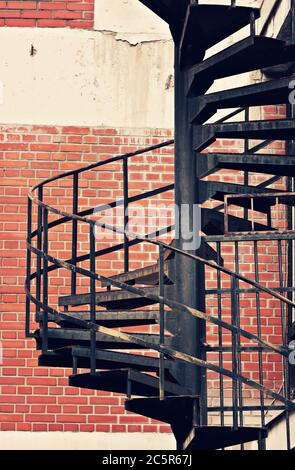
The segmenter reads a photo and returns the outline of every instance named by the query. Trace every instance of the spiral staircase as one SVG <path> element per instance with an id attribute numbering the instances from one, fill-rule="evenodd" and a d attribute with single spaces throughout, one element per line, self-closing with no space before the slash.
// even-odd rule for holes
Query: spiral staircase
<path id="1" fill-rule="evenodd" d="M 282 416 L 285 422 L 286 448 L 293 448 L 290 422 L 295 410 L 290 383 L 294 374 L 294 367 L 288 368 L 289 327 L 294 308 L 292 281 L 286 286 L 281 275 L 277 287 L 269 288 L 260 281 L 259 244 L 272 241 L 276 247 L 278 268 L 281 273 L 287 268 L 281 247 L 287 246 L 290 254 L 295 236 L 292 227 L 276 228 L 272 216 L 274 206 L 283 203 L 290 212 L 295 204 L 295 195 L 290 188 L 277 190 L 269 187 L 275 183 L 295 176 L 295 120 L 291 112 L 286 119 L 257 121 L 249 120 L 249 107 L 288 104 L 291 76 L 252 85 L 207 94 L 215 80 L 295 62 L 295 43 L 257 35 L 255 26 L 260 14 L 259 9 L 237 6 L 233 0 L 230 6 L 201 4 L 186 0 L 140 0 L 144 4 L 169 24 L 175 46 L 176 91 L 175 164 L 175 181 L 176 201 L 202 204 L 201 248 L 191 251 L 183 249 L 183 240 L 165 243 L 158 240 L 162 230 L 139 237 L 124 229 L 99 222 L 92 217 L 94 207 L 79 211 L 80 178 L 87 172 L 96 171 L 118 162 L 122 163 L 124 188 L 121 204 L 125 210 L 124 227 L 128 224 L 128 206 L 132 202 L 170 191 L 172 184 L 131 198 L 128 193 L 128 161 L 175 143 L 170 141 L 110 159 L 42 181 L 30 191 L 28 201 L 26 335 L 36 339 L 37 349 L 41 350 L 38 363 L 43 366 L 72 368 L 69 384 L 76 387 L 126 394 L 125 410 L 170 424 L 179 450 L 223 449 L 257 440 L 259 450 L 267 448 L 268 415 Z M 272 343 L 264 337 L 262 295 L 274 301 L 280 310 L 281 341 Z M 72 196 L 72 212 L 50 205 L 44 198 L 47 186 L 71 180 Z M 60 259 L 50 245 L 50 230 L 70 223 L 71 259 Z M 156 263 L 130 271 L 130 247 L 138 245 L 153 246 L 159 251 Z M 264 383 L 264 354 L 272 354 L 282 365 L 282 385 L 278 391 Z M 124 269 L 111 277 L 102 276 L 99 268 L 101 255 L 121 251 L 124 255 Z M 255 295 L 256 332 L 242 322 L 241 296 L 248 292 Z M 247 278 L 240 269 L 240 247 L 243 242 L 252 243 L 255 263 L 255 275 Z M 57 303 L 51 292 L 51 281 L 60 270 L 70 271 L 71 279 L 68 295 L 59 296 Z M 250 36 L 206 58 L 207 50 L 249 24 Z M 243 153 L 214 153 L 209 148 L 219 138 L 245 141 Z M 95 232 L 97 225 L 124 239 L 115 246 L 97 250 Z M 244 353 L 257 353 L 258 372 L 255 378 L 244 372 Z M 244 172 L 244 182 L 240 184 L 213 177 L 221 170 Z M 80 227 L 88 233 L 89 253 L 80 255 L 77 240 Z M 227 267 L 222 255 L 224 246 L 234 246 L 234 270 Z M 287 155 L 273 154 L 268 147 L 275 141 L 287 142 Z M 249 185 L 249 173 L 273 176 L 256 186 Z M 205 273 L 208 269 L 214 272 L 217 289 L 206 286 Z M 223 294 L 230 296 L 230 316 L 223 317 Z M 216 111 L 238 108 L 216 122 L 211 122 Z M 211 325 L 216 333 L 214 345 L 206 342 L 206 330 Z M 136 332 L 137 327 L 159 325 L 158 333 Z M 207 295 L 216 296 L 216 315 L 205 303 Z M 80 294 L 76 276 L 88 281 L 88 291 Z M 39 328 L 31 333 L 32 305 Z M 251 211 L 262 214 L 258 221 L 248 218 Z M 230 121 L 239 114 L 246 115 L 243 121 Z M 218 386 L 211 384 L 210 374 L 218 378 Z M 121 331 L 125 326 L 133 327 L 134 333 Z M 188 268 L 196 275 L 191 278 L 184 273 Z M 257 416 L 255 424 L 248 424 L 251 415 Z M 223 341 L 224 331 L 231 339 L 228 344 Z M 210 398 L 213 387 L 217 393 L 215 401 Z M 249 399 L 249 390 L 255 391 L 254 399 Z M 230 366 L 226 364 L 225 356 L 230 354 Z M 250 140 L 261 141 L 251 148 Z M 230 213 L 232 206 L 236 208 L 234 215 Z"/>

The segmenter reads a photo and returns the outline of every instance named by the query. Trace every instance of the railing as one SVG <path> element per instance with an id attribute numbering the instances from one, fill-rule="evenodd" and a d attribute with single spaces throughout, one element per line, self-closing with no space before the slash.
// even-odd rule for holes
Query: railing
<path id="1" fill-rule="evenodd" d="M 232 426 L 236 429 L 243 424 L 244 415 L 250 412 L 260 412 L 261 427 L 265 427 L 265 414 L 270 411 L 285 411 L 288 449 L 290 446 L 290 434 L 289 411 L 295 409 L 295 405 L 289 398 L 289 378 L 287 372 L 288 348 L 286 340 L 286 327 L 284 319 L 284 306 L 290 309 L 295 309 L 295 303 L 282 294 L 294 289 L 284 287 L 281 278 L 278 290 L 261 285 L 259 281 L 257 240 L 277 235 L 278 240 L 285 239 L 283 234 L 264 235 L 260 234 L 247 235 L 247 240 L 253 238 L 255 253 L 255 280 L 249 279 L 238 272 L 238 237 L 206 237 L 206 242 L 215 242 L 219 264 L 185 252 L 175 247 L 151 238 L 151 236 L 141 237 L 122 229 L 98 222 L 88 217 L 94 211 L 90 208 L 79 213 L 79 174 L 116 161 L 123 161 L 124 180 L 124 198 L 121 202 L 125 210 L 124 225 L 128 220 L 128 208 L 130 201 L 138 200 L 152 194 L 159 194 L 172 189 L 173 185 L 166 186 L 132 198 L 128 194 L 128 158 L 173 144 L 173 140 L 145 149 L 116 157 L 50 178 L 37 185 L 30 191 L 28 201 L 27 270 L 26 293 L 26 335 L 31 336 L 31 318 L 30 307 L 32 302 L 35 306 L 37 316 L 42 326 L 42 352 L 48 352 L 48 322 L 70 319 L 76 326 L 90 330 L 90 369 L 93 374 L 96 370 L 96 333 L 103 333 L 126 342 L 132 342 L 141 347 L 159 352 L 159 396 L 162 401 L 165 397 L 165 357 L 200 367 L 219 375 L 219 405 L 207 407 L 207 414 L 219 413 L 221 426 L 225 425 L 228 412 L 232 414 Z M 159 304 L 160 308 L 159 326 L 160 332 L 158 344 L 145 341 L 135 335 L 128 334 L 98 325 L 95 301 L 96 281 L 104 281 L 112 286 L 151 300 Z M 217 289 L 214 293 L 218 295 L 218 316 L 210 315 L 165 297 L 164 248 L 180 256 L 185 256 L 217 272 Z M 138 243 L 152 244 L 158 247 L 159 279 L 159 295 L 149 294 L 142 288 L 131 286 L 100 274 L 96 272 L 96 258 L 104 254 L 124 249 L 124 269 L 129 270 L 129 247 Z M 170 311 L 165 310 L 165 306 L 180 315 L 189 314 L 217 327 L 218 344 L 214 347 L 202 345 L 206 354 L 218 352 L 218 365 L 173 349 L 165 344 L 165 320 Z M 75 318 L 68 312 L 62 313 L 53 308 L 48 302 L 48 276 L 50 272 L 62 268 L 71 271 L 71 293 L 75 294 L 77 289 L 76 276 L 80 274 L 89 280 L 90 296 L 90 322 Z M 263 292 L 280 302 L 282 313 L 282 345 L 272 344 L 262 338 L 261 323 L 260 296 Z M 73 213 L 69 213 L 46 204 L 43 199 L 44 188 L 47 184 L 69 176 L 73 177 Z M 68 222 L 72 222 L 72 259 L 60 260 L 49 253 L 48 237 L 50 229 Z M 271 351 L 283 359 L 283 395 L 263 386 L 263 353 Z M 257 305 L 257 334 L 252 333 L 241 327 L 240 320 L 239 296 L 241 292 L 255 292 Z M 95 229 L 96 225 L 125 237 L 123 244 L 97 251 L 95 247 Z M 241 354 L 249 352 L 259 353 L 259 383 L 242 374 Z M 235 272 L 221 265 L 221 243 L 235 241 Z M 77 244 L 78 222 L 89 226 L 89 254 L 78 256 Z M 221 295 L 227 292 L 231 295 L 231 322 L 223 321 L 222 316 Z M 260 400 L 258 405 L 243 403 L 243 386 L 259 391 Z M 224 377 L 232 380 L 231 405 L 226 405 L 224 394 Z M 37 205 L 37 230 L 32 230 L 32 204 Z M 224 346 L 222 340 L 222 330 L 228 331 L 231 336 L 231 346 Z M 230 278 L 230 287 L 226 290 L 221 287 L 221 273 Z M 225 368 L 223 363 L 226 352 L 231 354 L 231 369 Z M 57 214 L 61 219 L 48 223 L 48 213 Z M 36 270 L 31 273 L 32 253 L 36 256 Z M 79 263 L 90 260 L 90 270 L 80 267 Z M 239 285 L 242 281 L 252 287 L 242 290 Z M 255 343 L 251 346 L 242 344 L 242 338 Z M 36 283 L 34 296 L 31 291 L 31 284 L 34 279 Z M 274 401 L 270 404 L 265 404 L 265 395 Z M 74 362 L 73 367 L 75 373 L 77 368 Z M 36 239 L 36 247 L 31 243 Z M 128 396 L 132 393 L 129 387 Z M 278 406 L 277 401 L 283 404 Z"/>

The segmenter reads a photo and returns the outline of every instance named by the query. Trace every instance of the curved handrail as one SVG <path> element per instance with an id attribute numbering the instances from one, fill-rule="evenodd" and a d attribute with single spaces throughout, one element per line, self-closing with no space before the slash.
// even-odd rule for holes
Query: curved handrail
<path id="1" fill-rule="evenodd" d="M 257 282 L 229 269 L 219 265 L 218 264 L 187 252 L 160 241 L 151 239 L 144 237 L 140 237 L 136 234 L 120 229 L 120 228 L 103 223 L 84 217 L 82 217 L 59 210 L 41 201 L 34 198 L 32 201 L 45 208 L 49 211 L 63 216 L 73 220 L 77 220 L 112 231 L 121 235 L 126 235 L 144 242 L 150 243 L 170 250 L 183 255 L 219 271 L 234 277 L 259 289 L 283 302 L 293 308 L 295 308 L 295 302 L 294 302 L 278 293 L 264 286 Z"/>
<path id="2" fill-rule="evenodd" d="M 73 175 L 77 175 L 86 171 L 117 161 L 173 144 L 173 139 L 144 149 L 117 156 L 101 162 L 95 163 L 79 169 L 66 172 L 44 180 L 31 188 L 28 195 L 30 202 L 52 213 L 62 216 L 66 219 L 79 221 L 89 224 L 94 231 L 96 225 L 115 233 L 139 240 L 139 242 L 148 243 L 192 259 L 216 270 L 248 284 L 274 297 L 290 307 L 295 308 L 295 302 L 251 279 L 211 261 L 202 258 L 158 240 L 142 237 L 117 227 L 96 221 L 90 218 L 58 209 L 47 204 L 34 195 L 35 191 L 54 181 Z M 30 233 L 27 242 L 28 251 L 33 253 L 54 265 L 79 273 L 95 280 L 106 281 L 111 285 L 167 306 L 180 313 L 186 312 L 196 317 L 229 330 L 234 334 L 239 334 L 260 345 L 267 349 L 270 349 L 284 357 L 288 357 L 288 351 L 286 347 L 272 344 L 255 335 L 215 317 L 180 303 L 155 294 L 149 294 L 145 290 L 122 283 L 113 279 L 79 267 L 68 261 L 60 260 L 51 256 L 40 249 L 32 246 L 31 241 L 34 235 Z M 170 357 L 194 364 L 224 375 L 248 385 L 267 394 L 273 398 L 282 401 L 286 406 L 295 408 L 294 404 L 286 398 L 243 376 L 203 360 L 166 347 L 162 344 L 150 343 L 144 341 L 138 337 L 99 326 L 94 323 L 76 319 L 70 316 L 61 313 L 44 304 L 32 295 L 27 281 L 26 286 L 27 299 L 56 316 L 71 318 L 71 321 L 78 321 L 80 325 L 102 332 L 111 336 L 120 338 L 128 342 L 132 341 L 147 348 L 155 350 Z M 29 274 L 28 282 L 33 278 L 33 274 Z M 38 233 L 35 231 L 34 236 Z"/>
<path id="3" fill-rule="evenodd" d="M 134 156 L 142 154 L 174 144 L 174 139 L 142 149 L 132 152 L 122 154 L 101 162 L 97 162 L 81 168 L 63 173 L 47 179 L 29 189 L 28 197 L 33 203 L 41 207 L 45 208 L 50 212 L 60 215 L 70 220 L 76 220 L 103 228 L 122 235 L 126 235 L 137 240 L 157 245 L 195 260 L 207 266 L 234 277 L 259 289 L 283 302 L 293 308 L 295 308 L 295 302 L 293 302 L 289 299 L 264 286 L 259 283 L 215 263 L 172 246 L 160 241 L 144 237 L 140 237 L 136 234 L 121 229 L 117 227 L 95 221 L 87 217 L 74 214 L 55 208 L 41 201 L 36 197 L 33 196 L 33 192 L 39 188 L 44 186 L 54 181 L 76 174 L 91 170 L 100 166 L 106 165 L 115 161 L 119 161 L 125 158 L 130 158 Z"/>
<path id="4" fill-rule="evenodd" d="M 254 388 L 283 403 L 291 409 L 295 409 L 295 403 L 258 383 L 241 375 L 241 374 L 234 373 L 227 369 L 219 367 L 212 363 L 179 351 L 177 351 L 162 344 L 158 344 L 144 340 L 133 334 L 130 334 L 104 327 L 91 322 L 75 318 L 68 314 L 61 313 L 50 307 L 44 305 L 41 301 L 37 301 L 26 288 L 26 293 L 32 302 L 44 309 L 46 309 L 55 316 L 65 320 L 69 320 L 77 326 L 83 327 L 96 332 L 108 335 L 114 338 L 120 339 L 128 343 L 134 343 L 147 349 L 155 350 L 172 358 L 191 364 L 193 364 L 224 375 L 234 380 L 239 380 L 244 384 Z"/>
<path id="5" fill-rule="evenodd" d="M 267 348 L 271 349 L 275 352 L 287 357 L 288 355 L 288 349 L 268 342 L 249 332 L 224 321 L 181 303 L 161 296 L 156 294 L 150 294 L 145 292 L 145 290 L 120 282 L 116 280 L 73 265 L 73 264 L 60 260 L 50 255 L 45 253 L 30 245 L 30 250 L 35 254 L 40 256 L 44 259 L 59 266 L 59 267 L 67 269 L 71 271 L 74 270 L 80 274 L 93 279 L 106 282 L 117 288 L 123 289 L 131 293 L 154 301 L 157 303 L 162 303 L 167 306 L 180 313 L 186 312 L 193 316 L 207 321 L 211 323 L 222 327 L 229 330 L 234 333 L 238 333 L 250 340 L 258 343 Z"/>
<path id="6" fill-rule="evenodd" d="M 52 182 L 66 177 L 71 176 L 82 173 L 107 164 L 122 160 L 126 158 L 130 158 L 134 156 L 139 155 L 171 145 L 173 145 L 175 141 L 173 139 L 166 141 L 159 144 L 152 145 L 136 151 L 118 155 L 114 156 L 109 159 L 91 164 L 74 170 L 70 170 L 66 172 L 62 173 L 46 179 L 34 186 L 29 190 L 28 196 L 32 201 L 35 199 L 32 194 L 38 188 Z"/>

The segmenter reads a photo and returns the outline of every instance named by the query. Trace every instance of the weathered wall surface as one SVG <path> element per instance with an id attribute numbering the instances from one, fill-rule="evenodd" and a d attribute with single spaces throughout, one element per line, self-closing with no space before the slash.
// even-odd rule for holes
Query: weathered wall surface
<path id="1" fill-rule="evenodd" d="M 72 30 L 68 28 L 0 28 L 0 42 L 8 45 L 0 50 L 0 78 L 3 88 L 3 98 L 0 110 L 3 122 L 12 124 L 16 123 L 56 125 L 73 125 L 166 128 L 173 128 L 173 47 L 167 25 L 136 0 L 102 0 L 95 2 L 95 13 L 94 30 Z M 278 8 L 274 19 L 268 23 L 267 35 L 276 35 L 288 10 L 290 0 L 282 0 L 282 5 Z M 259 29 L 265 23 L 275 2 L 271 0 L 264 0 Z M 260 77 L 255 74 L 244 74 L 235 78 L 235 86 L 245 85 Z M 248 34 L 248 27 L 209 52 L 211 54 Z M 231 79 L 216 82 L 211 91 L 231 86 Z M 62 15 L 61 5 L 53 2 L 50 7 L 56 6 L 58 15 Z M 241 1 L 241 4 L 261 5 L 261 0 L 249 2 Z M 14 10 L 8 8 L 5 13 L 11 15 Z M 28 8 L 21 15 L 28 14 Z M 12 6 L 15 2 L 7 2 Z M 230 3 L 224 0 L 224 4 Z"/>
<path id="2" fill-rule="evenodd" d="M 171 137 L 173 125 L 173 48 L 168 28 L 136 0 L 114 0 L 80 1 L 80 11 L 76 1 L 62 2 L 1 2 L 0 23 L 0 41 L 5 47 L 0 47 L 0 81 L 3 87 L 3 95 L 0 101 L 0 138 L 1 178 L 0 191 L 1 309 L 0 338 L 4 345 L 4 365 L 0 369 L 0 430 L 7 434 L 0 442 L 21 448 L 33 446 L 38 437 L 25 438 L 24 431 L 45 432 L 55 436 L 40 439 L 40 446 L 57 448 L 61 441 L 59 432 L 74 431 L 78 439 L 64 439 L 62 444 L 68 448 L 98 448 L 99 444 L 106 448 L 171 448 L 173 443 L 167 426 L 125 412 L 122 397 L 68 387 L 67 370 L 38 367 L 34 341 L 24 339 L 24 301 L 26 202 L 28 188 L 45 177 L 137 147 L 148 145 Z M 135 173 L 132 190 L 134 194 L 158 184 L 167 184 L 173 181 L 173 154 L 164 151 L 152 156 L 152 162 L 144 167 L 139 163 Z M 116 198 L 119 180 L 113 172 L 105 171 L 99 182 L 103 197 Z M 255 73 L 217 82 L 211 90 L 242 85 L 261 80 L 261 73 Z M 290 0 L 282 0 L 274 18 L 268 24 L 266 34 L 275 36 L 283 21 Z M 238 0 L 237 4 L 262 5 L 261 30 L 276 0 Z M 266 117 L 284 116 L 281 107 L 267 107 Z M 246 28 L 234 37 L 218 46 L 222 48 L 248 33 L 250 29 Z M 236 148 L 236 143 L 223 140 L 218 149 Z M 135 261 L 151 262 L 150 254 L 142 253 Z M 122 440 L 122 433 L 132 433 L 132 439 Z M 280 372 L 271 368 L 275 380 L 279 380 Z M 256 374 L 256 364 L 254 360 L 250 374 Z M 114 268 L 107 259 L 106 271 Z M 144 437 L 145 431 L 153 435 L 154 439 Z M 230 4 L 229 0 L 221 0 L 217 3 Z M 80 16 L 72 13 L 74 5 Z M 232 261 L 232 253 L 228 253 L 228 261 Z M 93 433 L 94 439 L 89 438 L 89 432 Z"/>
<path id="3" fill-rule="evenodd" d="M 172 127 L 173 119 L 173 92 L 171 76 L 173 70 L 172 59 L 173 54 L 171 41 L 163 40 L 142 42 L 135 46 L 124 40 L 117 38 L 114 32 L 75 31 L 71 30 L 9 28 L 0 30 L 0 41 L 10 45 L 0 49 L 0 78 L 4 88 L 3 102 L 0 106 L 0 113 L 5 123 L 15 123 L 69 125 L 109 125 L 129 127 Z M 30 54 L 33 45 L 34 55 Z"/>

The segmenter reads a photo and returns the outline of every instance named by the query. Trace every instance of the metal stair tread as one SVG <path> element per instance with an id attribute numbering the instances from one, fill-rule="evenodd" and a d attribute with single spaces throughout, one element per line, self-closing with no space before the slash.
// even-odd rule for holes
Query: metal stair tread
<path id="1" fill-rule="evenodd" d="M 267 437 L 267 430 L 263 428 L 253 427 L 240 427 L 236 430 L 229 426 L 199 426 L 193 428 L 190 435 L 187 440 L 187 442 L 184 447 L 184 450 L 216 450 L 256 440 Z"/>
<path id="2" fill-rule="evenodd" d="M 177 424 L 186 417 L 191 416 L 194 402 L 198 397 L 190 395 L 180 395 L 178 396 L 165 396 L 165 400 L 160 400 L 159 397 L 138 398 L 128 399 L 125 402 L 125 409 L 128 411 L 170 424 Z"/>
<path id="3" fill-rule="evenodd" d="M 177 0 L 177 10 L 174 0 L 140 0 L 141 3 L 151 10 L 162 19 L 169 24 L 171 32 L 174 38 L 180 37 L 181 32 L 181 24 L 185 17 L 187 6 L 187 0 Z"/>
<path id="4" fill-rule="evenodd" d="M 248 72 L 280 63 L 288 62 L 295 59 L 295 45 L 288 45 L 283 41 L 277 39 L 261 36 L 251 36 L 240 41 L 220 52 L 210 57 L 201 63 L 193 66 L 188 72 L 187 91 L 187 96 L 198 96 L 207 91 L 215 80 Z"/>
<path id="5" fill-rule="evenodd" d="M 154 285 L 158 285 L 159 281 L 159 264 L 158 263 L 151 265 L 128 272 L 124 272 L 114 276 L 112 276 L 109 278 L 123 283 L 132 284 L 130 285 L 137 284 Z M 173 282 L 169 279 L 168 272 L 168 262 L 167 259 L 164 263 L 164 282 L 167 284 L 172 284 Z M 106 287 L 112 285 L 106 281 L 102 281 L 102 287 Z"/>
<path id="6" fill-rule="evenodd" d="M 217 110 L 222 109 L 254 106 L 288 104 L 288 102 L 290 91 L 290 81 L 295 78 L 295 76 L 276 80 L 272 80 L 257 84 L 253 84 L 208 94 L 197 98 L 194 105 L 191 116 L 191 122 L 194 124 L 202 124 L 215 114 Z"/>
<path id="7" fill-rule="evenodd" d="M 159 311 L 155 310 L 154 311 L 144 310 L 135 310 L 103 311 L 98 310 L 96 313 L 96 323 L 100 325 L 112 328 L 116 327 L 133 326 L 157 324 L 159 319 Z M 56 323 L 61 326 L 67 326 L 76 328 L 70 317 L 85 321 L 90 321 L 90 311 L 68 311 L 67 314 L 70 318 L 66 319 L 62 317 L 59 318 L 52 314 L 48 314 L 48 320 Z M 37 321 L 42 321 L 44 315 L 40 314 L 37 317 Z"/>
<path id="8" fill-rule="evenodd" d="M 159 389 L 159 378 L 139 372 L 131 368 L 126 368 L 92 374 L 89 373 L 73 375 L 69 376 L 69 385 L 72 386 L 97 390 L 111 391 L 117 393 L 127 394 L 127 383 L 128 379 L 132 383 L 131 390 L 132 395 L 141 396 L 148 396 L 155 395 L 155 391 Z M 165 391 L 172 395 L 189 394 L 185 388 L 175 383 L 165 380 Z"/>
<path id="9" fill-rule="evenodd" d="M 224 225 L 224 215 L 223 213 L 213 209 L 208 209 L 202 208 L 202 231 L 208 236 L 220 235 L 224 235 L 225 230 Z M 235 231 L 240 232 L 251 232 L 253 229 L 251 221 L 238 217 L 229 215 L 228 218 L 230 227 L 235 227 Z M 268 232 L 276 230 L 273 227 L 255 222 L 254 225 L 254 230 L 258 232 L 268 231 Z"/>
<path id="10" fill-rule="evenodd" d="M 200 153 L 196 155 L 197 176 L 201 178 L 205 177 L 221 169 L 228 169 L 253 172 L 258 173 L 285 176 L 295 176 L 295 155 L 248 154 L 234 154 L 212 153 L 204 154 Z"/>
<path id="11" fill-rule="evenodd" d="M 159 359 L 155 357 L 107 350 L 97 349 L 95 354 L 96 358 L 96 365 L 97 369 L 114 369 L 131 367 L 142 371 L 153 372 L 158 372 L 159 368 Z M 40 355 L 38 359 L 41 366 L 68 367 L 73 367 L 73 357 L 76 357 L 77 361 L 77 368 L 88 369 L 90 368 L 90 358 L 91 352 L 90 348 L 73 346 L 71 347 L 62 348 L 52 351 Z M 165 367 L 168 367 L 169 360 L 165 360 Z"/>
<path id="12" fill-rule="evenodd" d="M 269 140 L 291 140 L 295 138 L 295 120 L 289 119 L 281 119 L 277 120 L 261 120 L 245 122 L 244 121 L 212 124 L 206 124 L 203 126 L 194 126 L 194 148 L 196 152 L 200 152 L 204 150 L 218 138 Z M 200 145 L 200 135 L 199 137 L 200 127 L 202 132 L 202 142 Z"/>
<path id="13" fill-rule="evenodd" d="M 256 186 L 245 185 L 218 181 L 199 181 L 200 189 L 200 204 L 208 200 L 208 199 L 212 199 L 220 201 L 224 201 L 224 197 L 227 195 L 241 195 L 265 193 L 280 193 L 284 194 L 284 192 L 268 188 L 260 188 Z M 253 209 L 259 212 L 268 213 L 271 206 L 272 206 L 276 203 L 274 198 L 268 198 L 262 197 L 260 198 L 254 199 L 253 205 Z M 251 207 L 251 202 L 248 197 L 243 198 L 239 198 L 235 203 L 236 206 L 244 207 L 250 209 Z"/>
<path id="14" fill-rule="evenodd" d="M 186 59 L 186 52 L 185 48 L 189 45 L 193 54 L 195 59 L 195 63 L 202 58 L 202 54 L 208 49 L 239 30 L 250 23 L 250 16 L 253 12 L 256 19 L 260 17 L 260 10 L 256 8 L 238 6 L 232 7 L 228 5 L 206 5 L 190 4 L 188 7 L 181 37 L 180 46 L 181 51 L 180 66 L 187 66 Z"/>
<path id="15" fill-rule="evenodd" d="M 90 330 L 55 328 L 48 328 L 48 349 L 51 350 L 58 349 L 69 346 L 77 346 L 88 347 L 90 343 Z M 145 348 L 135 343 L 131 343 L 100 332 L 96 332 L 96 347 L 102 349 L 140 349 Z M 133 335 L 149 343 L 159 344 L 159 336 L 156 334 L 131 332 L 130 335 Z M 36 341 L 38 349 L 41 349 L 42 345 L 43 329 L 37 329 L 34 333 L 34 337 Z M 172 337 L 166 335 L 164 344 L 171 345 Z"/>
<path id="16" fill-rule="evenodd" d="M 96 304 L 99 305 L 108 307 L 110 310 L 114 310 L 142 307 L 140 306 L 150 305 L 157 302 L 150 299 L 145 298 L 141 296 L 130 292 L 126 290 L 115 290 L 111 291 L 97 292 L 96 295 Z M 77 306 L 90 304 L 90 293 L 81 294 L 66 296 L 59 297 L 59 306 Z M 158 295 L 159 291 L 158 287 L 147 287 L 142 289 L 149 294 L 154 295 Z"/>

